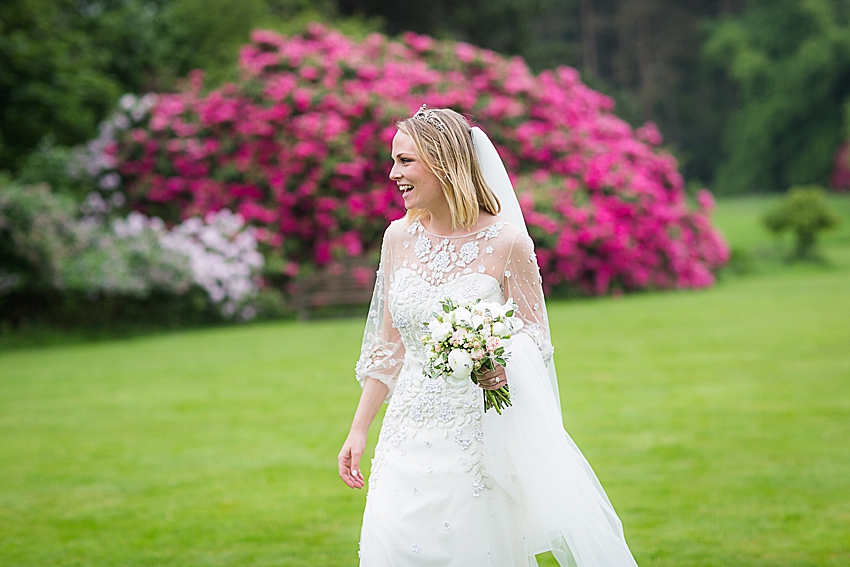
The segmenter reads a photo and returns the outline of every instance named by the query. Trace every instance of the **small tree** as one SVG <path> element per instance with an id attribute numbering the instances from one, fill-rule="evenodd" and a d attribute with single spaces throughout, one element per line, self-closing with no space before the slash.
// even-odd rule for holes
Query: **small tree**
<path id="1" fill-rule="evenodd" d="M 794 255 L 797 259 L 811 256 L 816 244 L 817 238 L 820 232 L 838 226 L 839 218 L 831 209 L 821 188 L 816 186 L 793 187 L 782 200 L 766 214 L 763 220 L 765 225 L 771 232 L 779 234 L 788 230 L 795 234 L 796 241 Z"/>

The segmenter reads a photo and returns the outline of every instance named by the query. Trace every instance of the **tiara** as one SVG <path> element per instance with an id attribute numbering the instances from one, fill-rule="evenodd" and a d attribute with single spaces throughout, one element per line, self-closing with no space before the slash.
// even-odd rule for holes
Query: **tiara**
<path id="1" fill-rule="evenodd" d="M 433 110 L 426 110 L 426 104 L 423 104 L 421 108 L 414 114 L 413 118 L 425 121 L 434 126 L 442 132 L 445 133 L 445 127 L 443 122 Z"/>

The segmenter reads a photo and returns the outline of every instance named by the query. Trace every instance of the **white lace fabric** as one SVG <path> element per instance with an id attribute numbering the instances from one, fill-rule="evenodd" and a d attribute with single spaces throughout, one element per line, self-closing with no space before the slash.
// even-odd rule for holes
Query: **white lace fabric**
<path id="1" fill-rule="evenodd" d="M 563 429 L 541 280 L 531 241 L 525 231 L 497 217 L 495 223 L 469 235 L 449 238 L 429 233 L 419 222 L 396 221 L 385 231 L 381 262 L 356 373 L 359 382 L 373 377 L 389 386 L 388 402 L 372 464 L 361 533 L 361 567 L 393 567 L 413 565 L 440 567 L 534 567 L 536 554 L 550 550 L 563 567 L 635 567 L 616 514 L 587 462 Z M 459 388 L 425 374 L 424 322 L 431 318 L 446 297 L 458 302 L 514 300 L 525 326 L 508 347 L 511 353 L 505 370 L 514 404 L 500 415 L 484 411 L 482 390 L 470 382 Z"/>
<path id="2" fill-rule="evenodd" d="M 531 240 L 523 230 L 497 218 L 496 222 L 470 234 L 456 237 L 447 237 L 429 233 L 418 220 L 408 226 L 404 219 L 393 222 L 385 233 L 378 275 L 365 329 L 360 358 L 356 366 L 356 376 L 362 385 L 366 378 L 373 378 L 387 384 L 392 395 L 406 354 L 424 364 L 425 351 L 421 339 L 425 329 L 421 324 L 439 310 L 439 301 L 451 295 L 454 300 L 471 303 L 487 294 L 493 300 L 513 299 L 518 304 L 518 315 L 526 325 L 522 331 L 532 337 L 547 365 L 551 362 L 553 350 L 548 332 L 541 280 Z"/>

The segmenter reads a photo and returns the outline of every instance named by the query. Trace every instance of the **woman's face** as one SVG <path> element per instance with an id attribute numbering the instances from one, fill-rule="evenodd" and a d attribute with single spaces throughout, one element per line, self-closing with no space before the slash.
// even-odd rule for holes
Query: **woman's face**
<path id="1" fill-rule="evenodd" d="M 389 175 L 390 179 L 396 182 L 402 194 L 406 209 L 423 209 L 431 212 L 447 208 L 448 204 L 438 177 L 428 169 L 417 153 L 412 139 L 405 133 L 397 131 L 392 143 L 392 150 L 393 166 Z"/>

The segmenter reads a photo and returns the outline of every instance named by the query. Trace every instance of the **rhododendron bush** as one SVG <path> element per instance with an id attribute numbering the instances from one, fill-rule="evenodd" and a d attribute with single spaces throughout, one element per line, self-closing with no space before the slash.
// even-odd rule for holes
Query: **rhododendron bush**
<path id="1" fill-rule="evenodd" d="M 564 67 L 534 75 L 520 58 L 511 59 L 463 43 L 441 42 L 409 33 L 397 42 L 375 33 L 359 43 L 317 24 L 302 35 L 290 37 L 257 30 L 240 54 L 242 80 L 205 93 L 200 74 L 194 74 L 182 93 L 159 95 L 139 122 L 114 131 L 114 141 L 102 145 L 106 166 L 97 171 L 108 187 L 121 185 L 131 207 L 172 222 L 227 207 L 258 227 L 258 237 L 283 259 L 283 273 L 295 277 L 304 265 L 323 266 L 342 255 L 361 255 L 376 252 L 384 227 L 404 213 L 396 186 L 387 179 L 395 120 L 411 115 L 423 102 L 433 107 L 450 107 L 472 116 L 493 139 L 516 183 L 547 286 L 564 285 L 595 294 L 644 288 L 701 287 L 713 283 L 713 271 L 727 260 L 729 250 L 708 219 L 713 203 L 709 193 L 699 193 L 697 210 L 689 210 L 675 159 L 658 148 L 662 138 L 652 123 L 635 130 L 613 114 L 613 100 L 583 85 L 576 70 Z"/>

